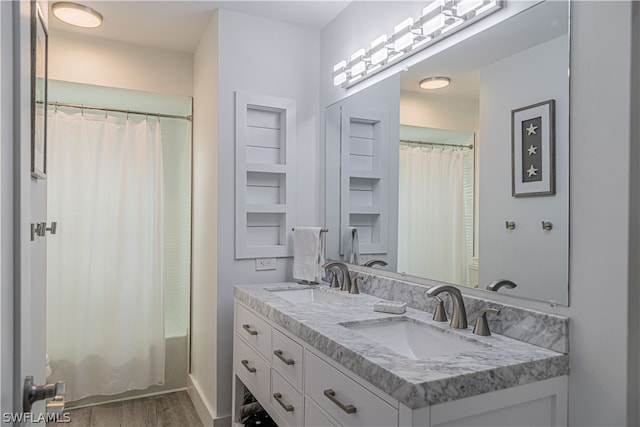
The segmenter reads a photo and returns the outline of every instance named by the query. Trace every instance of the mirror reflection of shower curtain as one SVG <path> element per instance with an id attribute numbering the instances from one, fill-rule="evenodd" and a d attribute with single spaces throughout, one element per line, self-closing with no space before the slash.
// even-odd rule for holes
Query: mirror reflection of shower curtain
<path id="1" fill-rule="evenodd" d="M 473 190 L 471 165 L 473 156 L 470 150 L 436 148 L 401 144 L 400 149 L 398 252 L 398 270 L 409 274 L 457 284 L 468 284 L 468 263 L 471 259 L 472 253 Z"/>
<path id="2" fill-rule="evenodd" d="M 67 380 L 67 400 L 76 400 L 85 396 L 114 394 L 164 383 L 163 251 L 163 175 L 160 125 L 157 119 L 128 119 L 85 113 L 68 114 L 58 110 L 49 115 L 48 184 L 48 216 L 58 222 L 58 234 L 48 237 L 47 348 L 53 373 L 48 381 Z"/>

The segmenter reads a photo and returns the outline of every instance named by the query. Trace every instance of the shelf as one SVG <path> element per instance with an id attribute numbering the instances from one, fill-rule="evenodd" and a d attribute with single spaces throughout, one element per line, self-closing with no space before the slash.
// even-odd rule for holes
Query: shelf
<path id="1" fill-rule="evenodd" d="M 287 170 L 286 165 L 280 164 L 256 163 L 246 163 L 245 167 L 248 172 L 253 172 L 276 173 L 286 173 Z"/>
<path id="2" fill-rule="evenodd" d="M 288 242 L 289 231 L 294 224 L 295 152 L 296 124 L 295 100 L 236 92 L 236 212 L 235 255 L 236 259 L 267 257 L 284 257 L 291 256 L 293 251 Z"/>
<path id="3" fill-rule="evenodd" d="M 246 212 L 249 213 L 282 213 L 282 214 L 286 213 L 287 206 L 284 204 L 246 204 Z"/>
<path id="4" fill-rule="evenodd" d="M 352 215 L 381 215 L 382 213 L 380 208 L 378 207 L 370 207 L 352 206 L 354 207 L 350 207 L 349 212 Z"/>

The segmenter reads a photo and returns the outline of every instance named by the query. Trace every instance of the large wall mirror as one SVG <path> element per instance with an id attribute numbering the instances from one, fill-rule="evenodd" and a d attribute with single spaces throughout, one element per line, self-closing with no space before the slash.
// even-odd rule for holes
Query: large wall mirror
<path id="1" fill-rule="evenodd" d="M 327 257 L 360 264 L 377 259 L 388 263 L 374 268 L 486 290 L 499 279 L 511 282 L 493 291 L 568 306 L 569 208 L 569 3 L 564 1 L 543 1 L 327 108 L 326 113 L 326 222 L 331 231 L 327 236 Z M 445 76 L 451 84 L 443 88 L 430 90 L 419 87 L 421 80 Z"/>

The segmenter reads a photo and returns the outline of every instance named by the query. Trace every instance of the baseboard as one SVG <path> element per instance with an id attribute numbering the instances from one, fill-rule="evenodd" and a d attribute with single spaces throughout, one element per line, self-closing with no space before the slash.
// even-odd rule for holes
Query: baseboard
<path id="1" fill-rule="evenodd" d="M 202 397 L 202 393 L 196 380 L 195 380 L 190 373 L 187 378 L 187 391 L 202 423 L 206 427 L 216 427 L 223 426 L 223 424 L 217 424 L 215 414 L 215 412 Z M 230 422 L 230 416 L 229 418 L 229 424 Z"/>

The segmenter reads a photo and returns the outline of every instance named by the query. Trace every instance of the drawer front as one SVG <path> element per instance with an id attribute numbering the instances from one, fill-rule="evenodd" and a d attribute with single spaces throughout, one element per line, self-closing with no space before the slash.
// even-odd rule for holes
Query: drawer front
<path id="1" fill-rule="evenodd" d="M 240 304 L 236 304 L 236 333 L 253 346 L 271 362 L 271 326 L 265 321 L 261 319 L 256 315 Z"/>
<path id="2" fill-rule="evenodd" d="M 272 366 L 276 369 L 295 386 L 299 389 L 302 389 L 303 369 L 303 347 L 273 327 L 272 342 L 273 349 L 272 356 Z"/>
<path id="3" fill-rule="evenodd" d="M 234 340 L 234 356 L 235 370 L 236 374 L 250 391 L 260 400 L 268 402 L 270 393 L 270 368 L 266 361 L 253 349 L 242 340 L 236 336 Z"/>
<path id="4" fill-rule="evenodd" d="M 305 393 L 315 401 L 318 405 L 343 426 L 364 426 L 369 427 L 382 426 L 386 427 L 398 425 L 398 413 L 396 409 L 310 352 L 306 350 L 305 363 Z"/>
<path id="5" fill-rule="evenodd" d="M 307 397 L 305 400 L 305 418 L 304 427 L 337 427 L 337 424 L 333 421 L 319 409 L 317 405 L 313 401 L 313 400 Z"/>
<path id="6" fill-rule="evenodd" d="M 274 369 L 272 369 L 271 405 L 287 426 L 294 427 L 302 426 L 304 417 L 303 398 L 301 394 L 290 384 Z"/>

